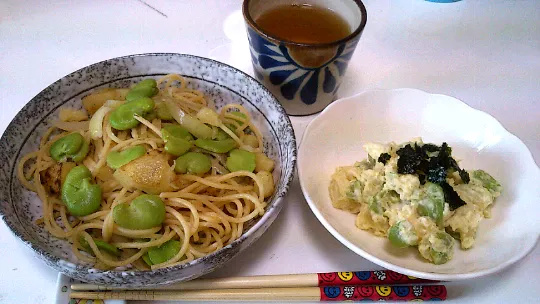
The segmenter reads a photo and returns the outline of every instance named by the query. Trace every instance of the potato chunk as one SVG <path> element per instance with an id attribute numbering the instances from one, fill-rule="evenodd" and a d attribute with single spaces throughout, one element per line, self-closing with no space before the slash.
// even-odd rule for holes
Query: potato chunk
<path id="1" fill-rule="evenodd" d="M 172 191 L 171 180 L 175 176 L 168 163 L 168 156 L 164 154 L 156 153 L 145 155 L 119 168 L 114 174 L 115 179 L 123 186 L 140 190 L 150 194 L 158 194 L 162 192 Z"/>
<path id="2" fill-rule="evenodd" d="M 91 94 L 82 98 L 82 102 L 84 107 L 89 114 L 92 115 L 108 100 L 124 100 L 129 90 L 130 89 L 121 89 L 107 88 L 100 91 Z"/>

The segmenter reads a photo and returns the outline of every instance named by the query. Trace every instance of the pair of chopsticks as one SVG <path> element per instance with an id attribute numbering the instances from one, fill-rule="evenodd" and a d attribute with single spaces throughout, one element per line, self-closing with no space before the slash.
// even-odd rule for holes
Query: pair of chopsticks
<path id="1" fill-rule="evenodd" d="M 141 289 L 128 289 L 117 287 L 88 284 L 72 284 L 70 298 L 77 299 L 99 299 L 103 300 L 112 299 L 134 300 L 217 301 L 221 300 L 236 301 L 241 300 L 274 301 L 291 301 L 295 300 L 314 301 L 339 301 L 350 300 L 354 301 L 367 300 L 380 301 L 445 300 L 447 295 L 446 287 L 442 285 L 426 285 L 438 282 L 415 278 L 387 270 L 370 271 L 322 273 L 237 277 L 214 279 L 201 279 L 168 285 L 152 287 Z M 422 285 L 418 283 L 427 283 Z"/>

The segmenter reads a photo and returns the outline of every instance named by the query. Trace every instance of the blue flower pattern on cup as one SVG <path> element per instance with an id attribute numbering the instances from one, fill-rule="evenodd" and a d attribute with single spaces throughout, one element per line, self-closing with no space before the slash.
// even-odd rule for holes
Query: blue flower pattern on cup
<path id="1" fill-rule="evenodd" d="M 280 91 L 283 97 L 288 100 L 293 100 L 297 94 L 300 94 L 300 100 L 304 103 L 308 105 L 315 103 L 320 90 L 319 85 L 322 81 L 322 92 L 335 95 L 339 87 L 340 79 L 345 73 L 348 63 L 352 56 L 359 39 L 360 35 L 349 41 L 345 42 L 338 46 L 335 55 L 320 66 L 313 68 L 305 67 L 301 65 L 293 59 L 286 45 L 282 43 L 278 44 L 272 42 L 264 38 L 252 29 L 248 27 L 248 38 L 250 42 L 250 50 L 252 59 L 254 66 L 258 66 L 268 72 L 269 81 L 273 84 L 280 87 Z M 261 72 L 254 68 L 255 75 L 259 80 L 263 80 L 263 76 Z"/>

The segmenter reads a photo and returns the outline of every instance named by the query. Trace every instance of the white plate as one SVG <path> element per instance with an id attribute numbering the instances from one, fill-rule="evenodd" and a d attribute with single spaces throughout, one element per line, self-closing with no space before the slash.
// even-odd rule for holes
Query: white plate
<path id="1" fill-rule="evenodd" d="M 527 148 L 518 138 L 507 131 L 490 115 L 472 108 L 452 97 L 430 94 L 414 89 L 370 91 L 334 102 L 309 124 L 304 134 L 299 150 L 298 169 L 302 190 L 311 209 L 326 229 L 347 247 L 363 257 L 383 267 L 405 274 L 423 278 L 439 280 L 453 280 L 477 277 L 496 272 L 518 261 L 533 249 L 540 235 L 538 215 L 540 210 L 540 171 Z M 484 169 L 495 177 L 504 187 L 503 193 L 494 203 L 492 218 L 481 222 L 474 247 L 467 251 L 457 248 L 452 261 L 442 265 L 434 265 L 424 260 L 415 248 L 401 249 L 393 248 L 385 238 L 379 238 L 354 226 L 355 215 L 333 208 L 328 193 L 328 187 L 331 175 L 338 166 L 349 165 L 368 157 L 361 146 L 368 142 L 403 142 L 419 136 L 425 141 L 440 144 L 445 140 L 453 149 L 453 154 L 460 162 L 461 167 L 467 169 Z"/>

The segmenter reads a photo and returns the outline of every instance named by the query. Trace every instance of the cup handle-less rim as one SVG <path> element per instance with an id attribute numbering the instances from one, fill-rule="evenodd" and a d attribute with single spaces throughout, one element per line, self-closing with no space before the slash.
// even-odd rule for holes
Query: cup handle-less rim
<path id="1" fill-rule="evenodd" d="M 353 0 L 357 5 L 361 12 L 361 21 L 359 25 L 352 33 L 345 37 L 341 39 L 332 42 L 324 43 L 300 43 L 278 38 L 274 36 L 265 33 L 254 21 L 249 12 L 249 6 L 252 0 L 244 0 L 242 7 L 242 12 L 246 23 L 260 35 L 271 41 L 283 42 L 287 44 L 296 46 L 325 47 L 337 46 L 348 41 L 353 39 L 361 33 L 365 27 L 367 22 L 367 11 L 364 5 L 361 0 Z"/>

